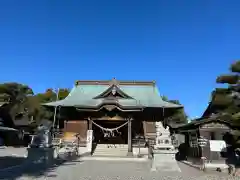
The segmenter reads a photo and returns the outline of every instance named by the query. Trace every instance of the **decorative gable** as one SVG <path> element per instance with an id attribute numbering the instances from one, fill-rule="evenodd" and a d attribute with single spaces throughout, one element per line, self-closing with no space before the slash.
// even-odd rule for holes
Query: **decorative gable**
<path id="1" fill-rule="evenodd" d="M 116 99 L 114 98 L 119 99 L 121 98 L 126 99 L 133 99 L 132 97 L 128 95 L 119 88 L 114 84 L 112 85 L 105 91 L 98 95 L 99 96 L 94 97 L 94 99 L 104 98 L 111 99 Z"/>
<path id="2" fill-rule="evenodd" d="M 206 129 L 229 129 L 229 128 L 226 124 L 222 123 L 212 122 L 211 123 L 207 123 L 201 126 L 201 128 Z"/>

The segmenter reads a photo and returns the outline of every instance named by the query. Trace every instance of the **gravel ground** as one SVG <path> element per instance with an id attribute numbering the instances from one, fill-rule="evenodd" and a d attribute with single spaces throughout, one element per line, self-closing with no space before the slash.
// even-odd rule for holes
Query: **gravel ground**
<path id="1" fill-rule="evenodd" d="M 161 171 L 151 172 L 151 167 L 150 163 L 146 162 L 123 162 L 117 161 L 119 162 L 111 161 L 87 161 L 83 162 L 80 161 L 76 162 L 70 162 L 60 166 L 48 172 L 41 176 L 36 177 L 24 175 L 24 176 L 17 178 L 17 180 L 31 180 L 29 179 L 42 180 L 46 179 L 53 180 L 113 180 L 156 180 L 154 179 L 163 180 L 228 180 L 240 179 L 239 178 L 235 178 L 222 174 L 212 173 L 204 173 L 197 170 L 186 165 L 180 163 L 179 166 L 182 172 L 166 171 Z"/>
<path id="2" fill-rule="evenodd" d="M 26 165 L 21 168 L 17 168 L 5 171 L 0 171 L 0 179 L 5 179 L 9 180 L 13 179 L 20 180 L 42 180 L 46 179 L 53 180 L 150 180 L 154 179 L 163 180 L 229 180 L 240 179 L 239 177 L 231 177 L 226 175 L 222 173 L 212 172 L 204 173 L 198 170 L 181 163 L 178 163 L 181 173 L 176 167 L 174 172 L 174 168 L 161 168 L 156 171 L 151 171 L 151 162 L 141 162 L 119 161 L 108 161 L 84 160 L 78 159 L 78 160 L 65 163 L 47 170 L 38 166 L 32 166 Z M 16 165 L 22 162 L 23 158 L 26 153 L 26 148 L 8 148 L 4 150 L 0 148 L 0 161 L 4 156 L 9 157 L 14 154 L 18 154 L 18 158 L 12 158 L 12 160 L 8 160 L 10 165 Z M 2 164 L 6 165 L 6 159 L 0 162 L 0 169 Z M 20 161 L 13 161 L 18 159 Z"/>

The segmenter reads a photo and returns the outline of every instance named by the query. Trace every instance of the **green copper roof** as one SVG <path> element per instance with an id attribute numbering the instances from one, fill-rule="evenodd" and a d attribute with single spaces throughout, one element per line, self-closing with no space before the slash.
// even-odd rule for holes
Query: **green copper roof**
<path id="1" fill-rule="evenodd" d="M 133 98 L 134 99 L 120 99 L 118 100 L 118 104 L 122 106 L 133 107 L 139 106 L 144 108 L 145 107 L 152 107 L 173 108 L 177 108 L 182 107 L 182 106 L 167 102 L 162 100 L 162 99 L 156 86 L 155 85 L 151 86 L 147 85 L 118 85 L 119 89 L 123 91 L 125 93 Z M 50 106 L 86 106 L 95 107 L 103 103 L 103 99 L 93 99 L 97 96 L 108 89 L 111 85 L 78 85 L 73 88 L 68 96 L 63 100 L 47 103 L 43 105 Z"/>

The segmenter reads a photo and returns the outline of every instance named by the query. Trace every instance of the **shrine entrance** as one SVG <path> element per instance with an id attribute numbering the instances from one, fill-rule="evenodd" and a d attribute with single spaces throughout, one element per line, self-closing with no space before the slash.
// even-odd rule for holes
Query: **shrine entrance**
<path id="1" fill-rule="evenodd" d="M 126 121 L 119 121 L 113 120 L 115 121 L 103 120 L 97 120 L 99 121 L 95 121 L 91 122 L 93 123 L 92 129 L 93 127 L 93 143 L 100 144 L 127 144 L 128 142 L 128 122 Z"/>

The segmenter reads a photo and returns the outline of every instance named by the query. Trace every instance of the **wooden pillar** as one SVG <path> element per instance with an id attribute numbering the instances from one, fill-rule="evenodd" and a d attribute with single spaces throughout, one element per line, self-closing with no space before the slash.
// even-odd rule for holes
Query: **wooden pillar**
<path id="1" fill-rule="evenodd" d="M 128 120 L 128 154 L 126 155 L 131 156 L 133 156 L 132 143 L 132 121 L 131 123 L 132 119 L 130 117 Z"/>
<path id="2" fill-rule="evenodd" d="M 88 118 L 88 130 L 92 130 L 92 119 L 90 118 Z"/>

